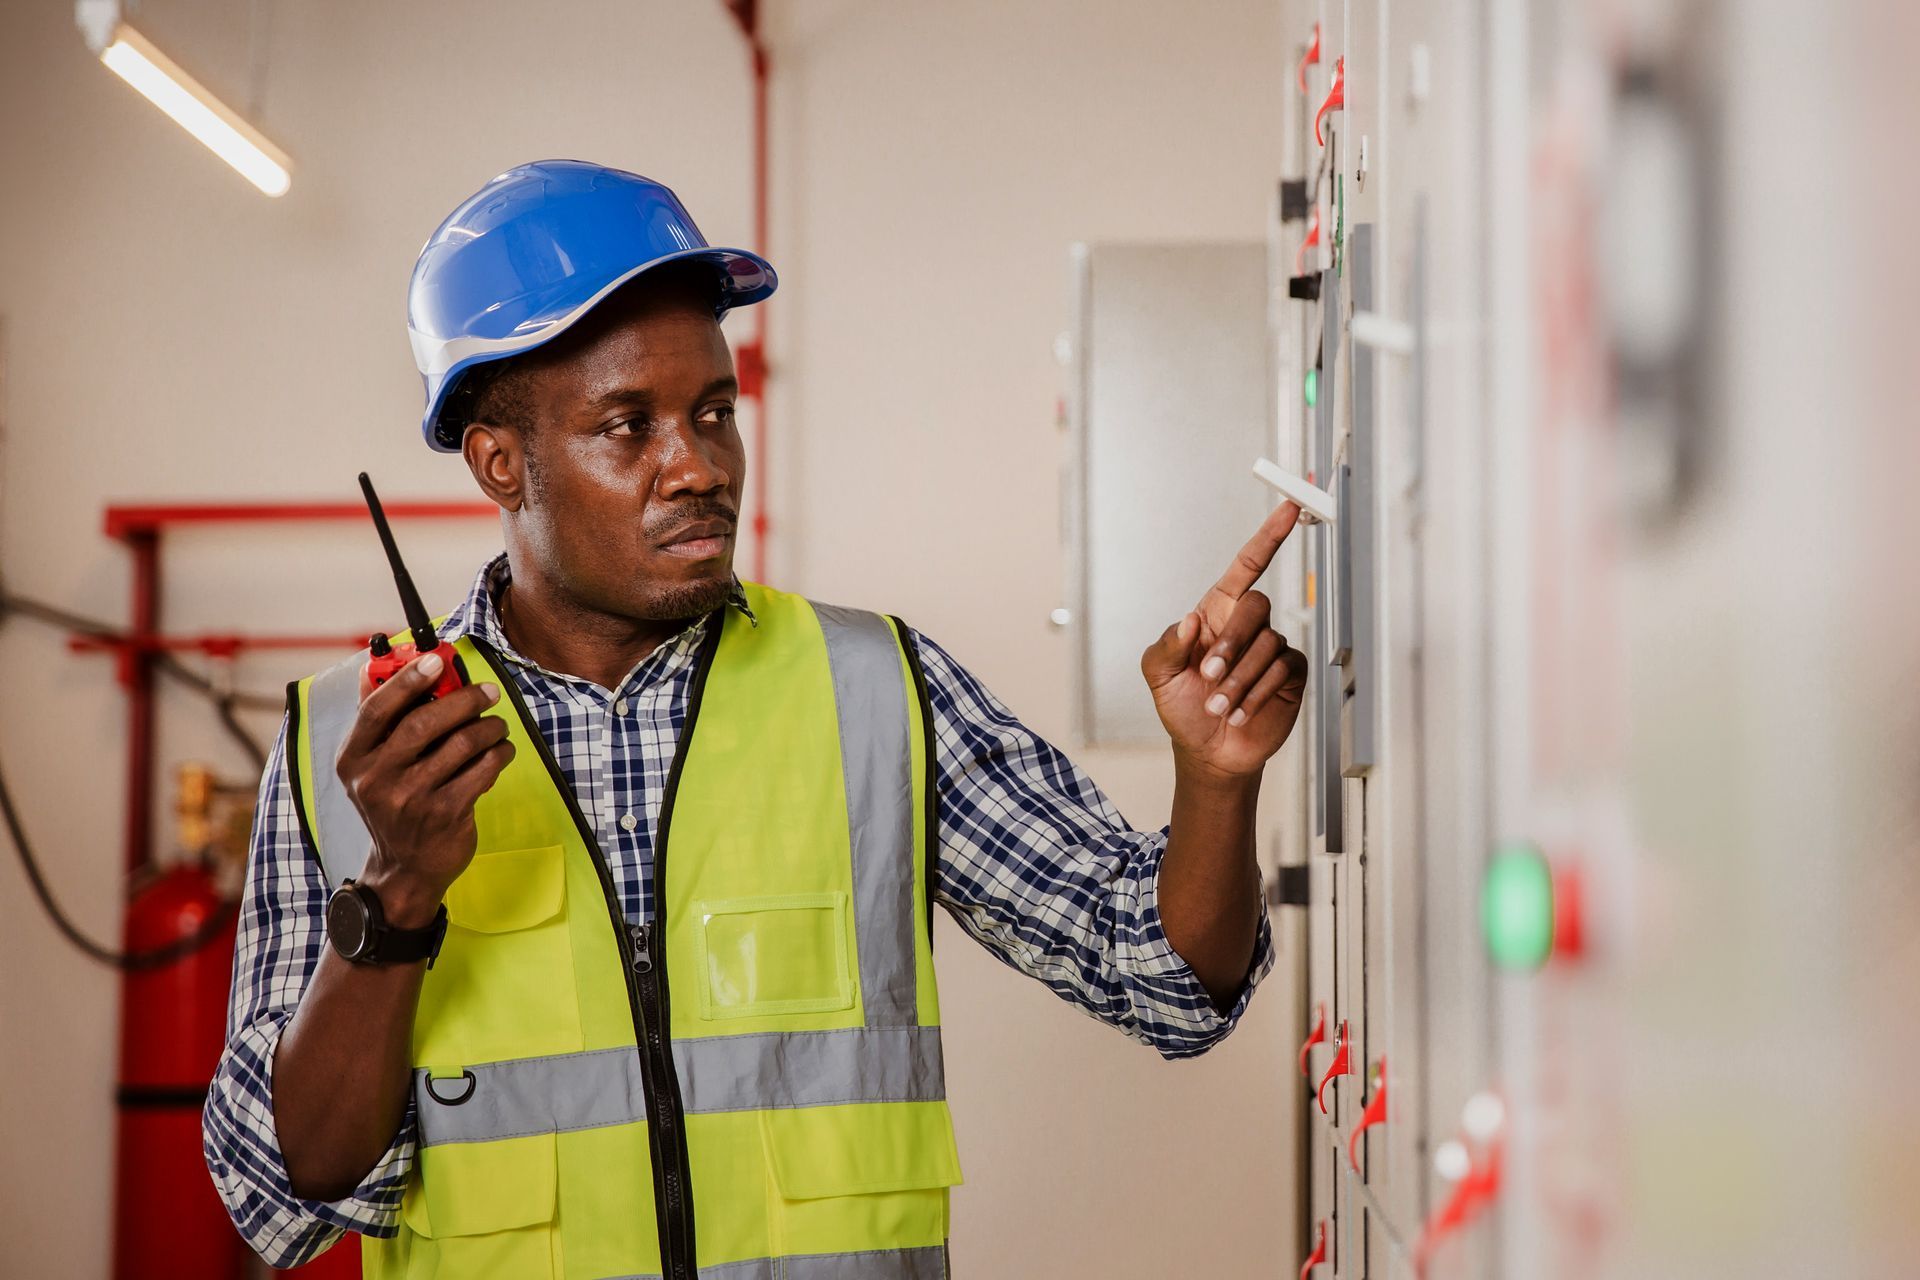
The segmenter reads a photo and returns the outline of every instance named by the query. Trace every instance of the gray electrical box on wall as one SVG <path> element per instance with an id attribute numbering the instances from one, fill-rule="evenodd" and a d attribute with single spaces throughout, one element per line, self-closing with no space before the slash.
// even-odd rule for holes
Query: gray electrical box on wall
<path id="1" fill-rule="evenodd" d="M 1092 746 L 1159 745 L 1166 740 L 1138 667 L 1142 650 L 1197 603 L 1273 505 L 1270 493 L 1247 473 L 1251 460 L 1271 451 L 1266 247 L 1249 244 L 1094 244 L 1075 247 L 1069 422 L 1074 436 L 1063 493 L 1070 628 L 1074 639 L 1074 722 L 1078 738 Z"/>

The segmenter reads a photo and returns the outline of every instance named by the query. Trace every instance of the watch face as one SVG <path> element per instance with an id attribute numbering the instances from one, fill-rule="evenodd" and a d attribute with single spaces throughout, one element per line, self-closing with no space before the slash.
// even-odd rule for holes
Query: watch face
<path id="1" fill-rule="evenodd" d="M 352 960 L 362 955 L 368 945 L 369 921 L 365 905 L 351 888 L 343 886 L 330 897 L 327 910 L 327 933 L 332 944 L 343 957 Z"/>

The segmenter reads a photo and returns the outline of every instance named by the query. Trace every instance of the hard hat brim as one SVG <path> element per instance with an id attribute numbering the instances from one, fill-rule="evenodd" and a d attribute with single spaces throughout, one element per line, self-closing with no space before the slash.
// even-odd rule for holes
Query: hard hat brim
<path id="1" fill-rule="evenodd" d="M 429 448 L 449 454 L 460 450 L 459 436 L 444 439 L 440 420 L 449 396 L 463 374 L 474 367 L 533 350 L 559 337 L 614 291 L 647 272 L 676 261 L 707 260 L 720 267 L 726 279 L 717 313 L 720 317 L 733 308 L 763 301 L 777 289 L 777 274 L 767 260 L 745 249 L 703 246 L 676 251 L 648 260 L 613 278 L 585 299 L 556 313 L 528 318 L 515 333 L 502 338 L 466 337 L 436 339 L 408 327 L 415 358 L 427 384 L 427 402 L 421 429 Z"/>

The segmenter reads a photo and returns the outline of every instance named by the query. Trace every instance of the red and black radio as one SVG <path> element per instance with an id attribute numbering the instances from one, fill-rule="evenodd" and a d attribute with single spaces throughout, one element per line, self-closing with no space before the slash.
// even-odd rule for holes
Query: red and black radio
<path id="1" fill-rule="evenodd" d="M 370 656 L 363 682 L 362 696 L 398 674 L 406 665 L 422 654 L 439 651 L 446 664 L 428 696 L 437 699 L 469 683 L 462 659 L 451 646 L 443 644 L 404 565 L 383 510 L 367 473 L 361 472 L 359 482 L 390 565 L 412 640 L 395 643 L 385 634 L 375 633 L 369 641 Z"/>

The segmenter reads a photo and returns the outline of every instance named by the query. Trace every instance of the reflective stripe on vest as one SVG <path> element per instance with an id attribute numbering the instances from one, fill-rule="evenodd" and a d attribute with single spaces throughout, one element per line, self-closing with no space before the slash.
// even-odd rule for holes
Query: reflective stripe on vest
<path id="1" fill-rule="evenodd" d="M 473 680 L 495 679 L 509 695 L 487 713 L 506 717 L 521 750 L 476 810 L 480 851 L 447 896 L 452 927 L 439 964 L 424 981 L 413 1041 L 419 1155 L 403 1204 L 400 1236 L 364 1242 L 368 1279 L 490 1272 L 585 1280 L 659 1274 L 660 1246 L 650 1205 L 663 1186 L 648 1154 L 655 1118 L 684 1133 L 700 1276 L 916 1279 L 943 1276 L 948 1187 L 960 1180 L 946 1109 L 930 944 L 918 918 L 929 897 L 931 721 L 902 623 L 745 584 L 759 627 L 723 608 L 705 647 L 657 836 L 653 956 L 674 1094 L 650 1098 L 621 976 L 626 927 L 589 832 L 507 676 L 467 639 L 456 642 Z M 332 765 L 357 712 L 361 654 L 292 689 L 289 763 L 301 816 L 330 883 L 358 875 L 372 843 Z"/>
<path id="2" fill-rule="evenodd" d="M 913 1249 L 874 1251 L 858 1254 L 792 1255 L 776 1258 L 765 1258 L 701 1267 L 702 1280 L 940 1280 L 947 1275 L 944 1246 Z M 607 1280 L 662 1280 L 658 1273 L 642 1275 L 611 1277 Z"/>
<path id="3" fill-rule="evenodd" d="M 773 1033 L 675 1040 L 672 1047 L 688 1114 L 873 1102 L 925 1102 L 945 1099 L 939 1027 Z M 640 1063 L 631 1050 L 617 1049 L 477 1065 L 452 1078 L 421 1067 L 414 1075 L 420 1144 L 481 1141 L 517 1136 L 533 1124 L 556 1133 L 645 1119 Z"/>
<path id="4" fill-rule="evenodd" d="M 913 877 L 900 875 L 898 851 L 913 849 L 913 801 L 910 772 L 900 766 L 910 758 L 906 690 L 899 676 L 899 649 L 888 623 L 875 614 L 816 603 L 813 608 L 822 626 L 830 661 L 839 722 L 851 845 L 861 989 L 864 995 L 867 1028 L 909 1026 L 915 1024 Z"/>
<path id="5" fill-rule="evenodd" d="M 303 694 L 296 687 L 289 703 L 301 732 L 288 749 L 297 756 L 293 772 L 303 812 L 330 888 L 359 875 L 372 846 L 370 833 L 335 771 L 335 761 L 356 719 L 359 703 L 359 678 L 370 657 L 366 650 L 313 676 Z"/>

